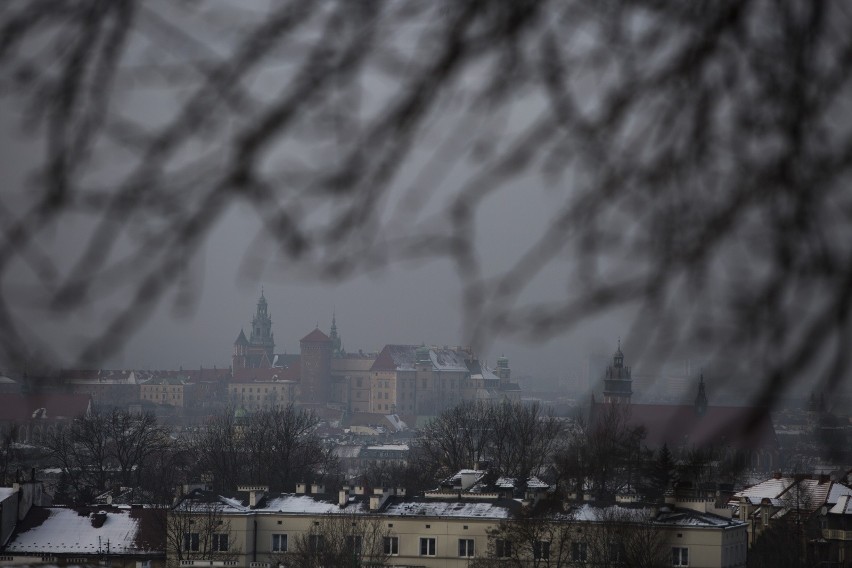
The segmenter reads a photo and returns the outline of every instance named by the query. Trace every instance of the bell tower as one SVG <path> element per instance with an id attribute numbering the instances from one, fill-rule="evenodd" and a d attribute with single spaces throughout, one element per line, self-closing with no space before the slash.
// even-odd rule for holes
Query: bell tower
<path id="1" fill-rule="evenodd" d="M 274 342 L 274 338 L 272 330 L 272 321 L 271 316 L 268 311 L 268 306 L 262 289 L 257 304 L 256 312 L 252 320 L 252 327 L 249 339 L 251 351 L 258 354 L 261 352 L 265 353 L 269 362 L 273 361 Z"/>
<path id="2" fill-rule="evenodd" d="M 617 349 L 613 356 L 613 363 L 607 367 L 604 379 L 604 403 L 618 403 L 629 404 L 632 393 L 632 384 L 631 369 L 624 365 L 624 355 L 622 351 L 619 338 Z"/>

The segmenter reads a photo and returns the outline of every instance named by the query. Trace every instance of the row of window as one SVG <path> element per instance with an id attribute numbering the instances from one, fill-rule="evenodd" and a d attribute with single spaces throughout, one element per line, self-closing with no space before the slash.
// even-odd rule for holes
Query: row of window
<path id="1" fill-rule="evenodd" d="M 672 567 L 689 567 L 689 549 L 685 547 L 671 547 Z M 437 556 L 437 537 L 419 537 L 419 556 Z M 586 542 L 573 542 L 571 546 L 571 558 L 573 562 L 584 562 L 588 560 L 588 546 Z M 475 540 L 458 538 L 458 557 L 471 558 L 475 556 Z M 229 548 L 228 533 L 217 533 L 212 535 L 211 550 L 215 552 L 227 552 Z M 550 560 L 550 541 L 536 541 L 533 546 L 533 556 L 535 560 Z M 513 556 L 512 542 L 504 539 L 495 539 L 495 556 L 499 558 L 508 558 Z M 271 547 L 272 552 L 283 553 L 288 551 L 288 535 L 284 533 L 272 534 Z M 201 543 L 199 533 L 184 533 L 184 551 L 199 552 Z M 383 550 L 385 555 L 399 555 L 399 536 L 389 536 L 383 538 Z M 312 552 L 319 553 L 324 549 L 324 535 L 309 535 L 308 545 Z M 357 555 L 362 554 L 362 536 L 347 536 L 347 548 Z M 623 548 L 617 543 L 611 543 L 609 553 L 610 561 L 619 562 L 624 561 Z"/>
<path id="2" fill-rule="evenodd" d="M 212 537 L 210 550 L 216 552 L 227 552 L 229 549 L 229 541 L 227 533 L 214 533 Z M 184 533 L 183 548 L 185 551 L 194 552 L 198 552 L 201 548 L 200 533 L 192 533 L 188 532 Z"/>
<path id="3" fill-rule="evenodd" d="M 437 542 L 436 537 L 419 537 L 419 552 L 421 556 L 436 556 Z M 272 534 L 271 552 L 281 553 L 288 551 L 288 534 Z M 474 539 L 458 539 L 458 557 L 474 557 L 475 553 Z M 399 536 L 394 536 L 383 537 L 383 550 L 385 555 L 399 555 Z M 322 552 L 324 545 L 324 535 L 309 535 L 308 545 L 312 552 Z M 347 536 L 347 548 L 357 555 L 362 553 L 362 536 Z"/>

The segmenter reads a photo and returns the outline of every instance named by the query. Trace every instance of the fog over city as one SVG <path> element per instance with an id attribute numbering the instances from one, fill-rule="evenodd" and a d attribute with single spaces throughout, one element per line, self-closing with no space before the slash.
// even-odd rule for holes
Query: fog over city
<path id="1" fill-rule="evenodd" d="M 337 568 L 397 566 L 432 568 L 852 568 L 852 33 L 852 10 L 847 4 L 793 0 L 638 1 L 634 0 L 3 0 L 0 11 L 0 565 L 119 566 L 142 568 Z"/>
<path id="2" fill-rule="evenodd" d="M 768 7 L 718 12 L 719 29 L 664 34 L 669 25 L 704 26 L 692 12 L 656 15 L 571 5 L 445 14 L 423 6 L 395 10 L 280 7 L 259 3 L 147 4 L 106 20 L 93 42 L 76 43 L 81 67 L 50 65 L 54 52 L 78 30 L 53 19 L 9 50 L 1 116 L 6 245 L 2 260 L 5 358 L 10 369 L 74 366 L 133 368 L 226 366 L 232 341 L 249 320 L 261 288 L 270 302 L 278 349 L 295 353 L 298 339 L 317 326 L 326 332 L 335 313 L 347 348 L 375 352 L 388 343 L 473 346 L 487 363 L 504 353 L 523 379 L 589 386 L 590 359 L 611 355 L 620 338 L 637 373 L 706 373 L 719 393 L 730 385 L 760 387 L 763 402 L 795 385 L 804 393 L 849 383 L 842 345 L 849 328 L 845 260 L 848 250 L 847 121 L 825 121 L 846 111 L 840 60 L 802 45 L 809 73 L 778 90 L 772 78 L 753 71 L 773 66 L 772 50 L 797 50 L 758 26 L 749 40 L 735 36 L 737 18 L 758 18 Z M 830 23 L 816 32 L 831 55 L 843 48 L 839 30 Z M 800 81 L 809 81 L 817 111 L 797 115 Z M 648 49 L 654 57 L 635 58 L 636 49 Z M 121 18 L 134 22 L 125 35 Z"/>

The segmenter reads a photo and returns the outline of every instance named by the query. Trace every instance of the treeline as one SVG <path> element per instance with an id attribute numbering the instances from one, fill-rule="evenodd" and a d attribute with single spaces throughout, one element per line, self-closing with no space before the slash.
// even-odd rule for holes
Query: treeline
<path id="1" fill-rule="evenodd" d="M 290 407 L 265 411 L 238 417 L 231 409 L 213 416 L 206 425 L 179 436 L 163 425 L 150 413 L 132 413 L 122 410 L 95 410 L 50 433 L 44 441 L 43 465 L 61 470 L 55 498 L 56 503 L 88 503 L 104 491 L 127 486 L 143 492 L 145 500 L 166 504 L 171 503 L 177 487 L 184 483 L 203 481 L 225 495 L 231 493 L 241 484 L 262 484 L 274 491 L 291 491 L 296 482 L 337 474 L 337 465 L 329 448 L 321 442 L 315 431 L 320 421 L 314 414 Z"/>
<path id="2" fill-rule="evenodd" d="M 496 405 L 480 402 L 466 402 L 447 410 L 430 422 L 419 435 L 412 450 L 412 469 L 434 479 L 448 476 L 461 469 L 474 468 L 487 470 L 493 479 L 499 476 L 515 478 L 521 486 L 530 474 L 555 485 L 566 495 L 591 495 L 596 501 L 612 501 L 617 493 L 630 492 L 658 500 L 672 484 L 695 487 L 709 481 L 735 482 L 740 470 L 730 457 L 717 449 L 691 449 L 675 455 L 666 446 L 654 451 L 645 446 L 646 430 L 631 423 L 629 405 L 609 405 L 594 417 L 557 418 L 537 404 L 505 403 Z"/>
<path id="3" fill-rule="evenodd" d="M 557 418 L 537 404 L 465 402 L 447 410 L 428 423 L 412 441 L 409 459 L 405 465 L 371 465 L 354 481 L 372 486 L 401 486 L 413 493 L 434 487 L 437 481 L 465 468 L 487 470 L 490 479 L 510 476 L 521 487 L 532 474 L 556 486 L 567 496 L 589 494 L 599 501 L 611 500 L 619 492 L 633 492 L 656 499 L 675 481 L 697 485 L 706 480 L 733 481 L 737 469 L 714 452 L 694 451 L 675 456 L 665 446 L 654 453 L 644 445 L 645 430 L 630 423 L 628 406 L 612 405 L 592 420 Z M 174 496 L 174 489 L 182 483 L 202 481 L 221 494 L 231 494 L 240 484 L 265 485 L 272 491 L 292 491 L 297 482 L 321 481 L 331 490 L 345 480 L 331 446 L 316 434 L 319 419 L 312 413 L 291 406 L 241 415 L 230 410 L 211 417 L 206 425 L 178 436 L 150 414 L 132 414 L 121 410 L 95 411 L 50 434 L 45 441 L 45 465 L 63 471 L 57 492 L 57 502 L 85 502 L 107 490 L 118 486 L 138 488 L 151 500 L 168 504 Z"/>

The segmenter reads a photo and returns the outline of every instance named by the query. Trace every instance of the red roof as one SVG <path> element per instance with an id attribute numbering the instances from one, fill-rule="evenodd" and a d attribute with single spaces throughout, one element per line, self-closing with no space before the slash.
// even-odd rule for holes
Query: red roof
<path id="1" fill-rule="evenodd" d="M 329 342 L 330 338 L 320 330 L 317 328 L 301 339 L 300 342 Z"/>
<path id="2" fill-rule="evenodd" d="M 274 367 L 268 368 L 238 368 L 233 370 L 233 378 L 230 382 L 237 383 L 246 383 L 259 381 L 286 380 L 299 381 L 301 376 L 300 371 L 300 365 L 299 361 L 295 361 L 289 367 L 283 368 Z"/>
<path id="3" fill-rule="evenodd" d="M 704 414 L 699 414 L 694 405 L 630 404 L 628 421 L 634 426 L 645 426 L 647 434 L 644 443 L 651 448 L 657 448 L 665 444 L 674 447 L 688 446 L 692 447 L 725 446 L 737 449 L 778 449 L 778 444 L 769 413 L 759 408 L 748 407 L 708 406 Z M 599 416 L 606 403 L 593 403 L 593 414 Z"/>
<path id="4" fill-rule="evenodd" d="M 7 421 L 25 421 L 35 418 L 53 419 L 64 418 L 75 418 L 84 414 L 90 409 L 91 396 L 86 394 L 47 393 L 45 394 L 26 395 L 18 394 L 0 394 L 0 419 Z"/>

